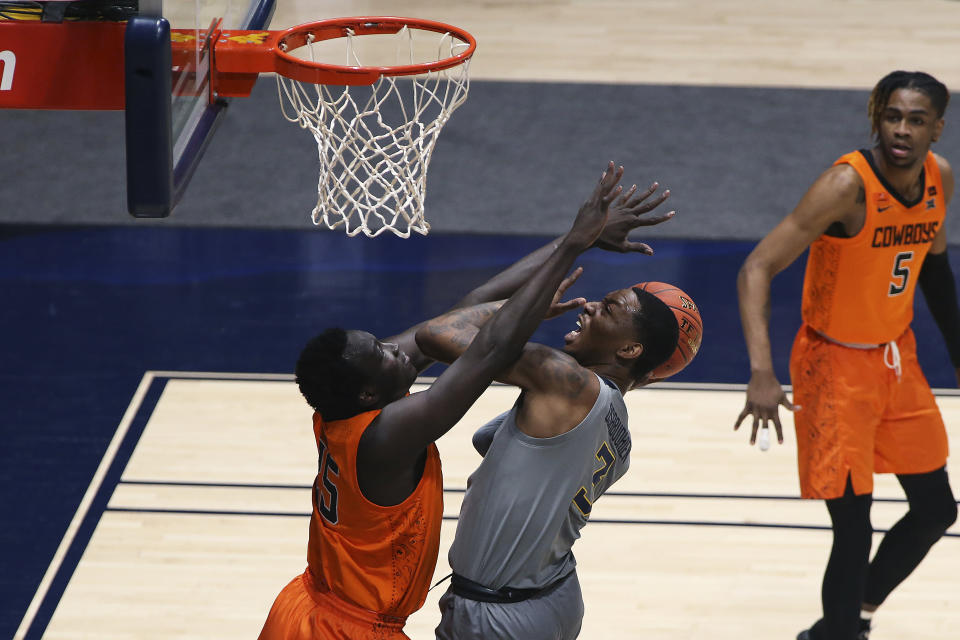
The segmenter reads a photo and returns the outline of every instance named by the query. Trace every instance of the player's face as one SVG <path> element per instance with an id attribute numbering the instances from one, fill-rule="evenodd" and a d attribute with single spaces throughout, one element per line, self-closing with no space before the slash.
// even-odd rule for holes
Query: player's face
<path id="1" fill-rule="evenodd" d="M 368 379 L 369 390 L 377 394 L 379 406 L 383 406 L 407 394 L 417 375 L 417 371 L 410 359 L 396 344 L 382 342 L 371 334 L 361 331 L 349 331 L 345 353 L 347 360 Z"/>
<path id="2" fill-rule="evenodd" d="M 564 351 L 572 355 L 582 364 L 587 365 L 614 361 L 618 350 L 625 346 L 636 342 L 635 316 L 638 312 L 640 304 L 634 291 L 630 288 L 610 292 L 601 300 L 586 303 L 578 317 L 578 328 L 566 334 Z"/>
<path id="3" fill-rule="evenodd" d="M 888 165 L 907 168 L 923 162 L 932 142 L 938 138 L 944 123 L 943 119 L 938 117 L 928 97 L 921 92 L 911 89 L 899 89 L 892 92 L 886 106 L 881 115 L 879 130 L 879 144 L 881 153 Z"/>

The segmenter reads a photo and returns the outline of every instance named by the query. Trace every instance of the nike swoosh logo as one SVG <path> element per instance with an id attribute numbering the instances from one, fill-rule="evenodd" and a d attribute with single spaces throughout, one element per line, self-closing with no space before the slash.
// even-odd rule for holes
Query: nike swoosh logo
<path id="1" fill-rule="evenodd" d="M 891 205 L 884 207 L 880 208 L 878 207 L 877 209 L 878 213 L 881 212 L 883 212 L 890 208 L 891 208 L 892 205 Z"/>

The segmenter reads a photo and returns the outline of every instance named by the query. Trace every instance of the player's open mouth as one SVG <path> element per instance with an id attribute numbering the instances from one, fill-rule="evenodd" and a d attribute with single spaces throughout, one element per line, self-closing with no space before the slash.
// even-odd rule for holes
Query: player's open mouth
<path id="1" fill-rule="evenodd" d="M 564 338 L 566 343 L 568 344 L 574 341 L 580 334 L 582 330 L 582 324 L 579 318 L 576 323 L 578 328 L 567 333 Z"/>

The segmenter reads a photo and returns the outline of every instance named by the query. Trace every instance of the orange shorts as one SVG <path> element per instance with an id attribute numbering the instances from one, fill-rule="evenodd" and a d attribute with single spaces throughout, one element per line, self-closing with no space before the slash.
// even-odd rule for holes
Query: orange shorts
<path id="1" fill-rule="evenodd" d="M 406 619 L 377 613 L 360 608 L 339 598 L 330 592 L 316 589 L 308 571 L 294 579 L 278 594 L 258 639 L 261 640 L 410 640 L 402 630 Z"/>
<path id="2" fill-rule="evenodd" d="M 873 493 L 873 473 L 913 474 L 930 472 L 945 465 L 948 453 L 946 431 L 934 397 L 917 361 L 915 336 L 909 327 L 896 341 L 900 354 L 902 372 L 899 381 L 896 372 L 885 363 L 885 347 L 862 349 L 840 345 L 825 338 L 804 324 L 796 336 L 791 355 L 790 370 L 793 387 L 793 403 L 802 406 L 794 415 L 797 437 L 799 477 L 802 497 L 828 499 L 842 497 L 849 474 L 856 495 Z M 892 354 L 886 354 L 887 361 L 892 361 Z"/>

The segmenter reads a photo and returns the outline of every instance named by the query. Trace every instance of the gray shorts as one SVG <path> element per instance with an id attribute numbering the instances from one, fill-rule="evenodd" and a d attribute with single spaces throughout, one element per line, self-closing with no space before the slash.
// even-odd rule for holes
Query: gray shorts
<path id="1" fill-rule="evenodd" d="M 543 593 L 523 601 L 512 603 L 494 603 L 480 602 L 457 596 L 449 588 L 439 601 L 442 618 L 436 630 L 436 640 L 574 640 L 580 632 L 584 608 L 580 585 L 575 570 L 556 585 Z"/>

